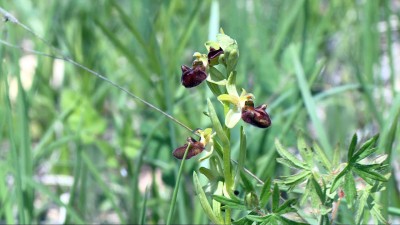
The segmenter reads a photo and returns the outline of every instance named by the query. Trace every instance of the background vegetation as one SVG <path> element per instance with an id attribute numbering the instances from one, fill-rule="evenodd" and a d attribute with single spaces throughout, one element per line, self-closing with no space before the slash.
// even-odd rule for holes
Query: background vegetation
<path id="1" fill-rule="evenodd" d="M 273 126 L 266 130 L 246 126 L 248 149 L 245 167 L 264 180 L 268 177 L 276 178 L 291 172 L 276 163 L 277 153 L 273 142 L 278 137 L 285 146 L 295 146 L 297 133 L 300 128 L 312 139 L 318 141 L 329 156 L 338 144 L 344 158 L 352 135 L 356 132 L 363 141 L 380 132 L 379 151 L 391 155 L 392 176 L 381 199 L 385 214 L 391 222 L 400 222 L 399 131 L 389 132 L 395 117 L 400 111 L 400 53 L 399 30 L 400 2 L 396 0 L 363 0 L 359 1 L 325 0 L 273 0 L 205 1 L 153 0 L 149 1 L 107 0 L 85 1 L 75 0 L 53 1 L 10 0 L 1 2 L 1 6 L 57 48 L 78 62 L 100 73 L 177 118 L 192 129 L 210 127 L 209 119 L 201 113 L 206 110 L 206 100 L 211 94 L 206 88 L 186 89 L 180 85 L 181 65 L 191 63 L 193 51 L 206 51 L 203 42 L 214 38 L 220 27 L 239 43 L 240 58 L 237 80 L 255 94 L 258 103 L 266 102 Z M 129 97 L 118 89 L 69 63 L 23 52 L 17 49 L 0 45 L 0 214 L 0 223 L 165 223 L 180 162 L 171 155 L 172 150 L 183 144 L 190 133 L 155 111 Z M 192 173 L 199 165 L 195 158 L 186 162 L 172 223 L 208 223 L 194 193 Z M 51 54 L 56 54 L 48 45 L 17 25 L 4 21 L 0 23 L 1 40 Z M 296 76 L 296 68 L 288 52 L 291 45 L 301 50 L 300 58 L 304 76 Z M 354 223 L 352 213 L 344 203 L 337 214 L 339 223 Z M 233 146 L 233 156 L 237 157 L 239 146 Z M 232 138 L 239 138 L 239 132 L 232 132 Z"/>

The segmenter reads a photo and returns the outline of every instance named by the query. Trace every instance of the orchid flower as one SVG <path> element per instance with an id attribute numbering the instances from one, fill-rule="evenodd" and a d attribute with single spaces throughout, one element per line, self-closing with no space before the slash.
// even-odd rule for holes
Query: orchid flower
<path id="1" fill-rule="evenodd" d="M 225 124 L 228 128 L 232 128 L 238 123 L 241 118 L 242 110 L 245 106 L 246 101 L 251 101 L 255 98 L 253 94 L 249 93 L 247 93 L 243 88 L 240 96 L 239 96 L 236 90 L 236 88 L 227 88 L 228 94 L 223 94 L 219 96 L 218 95 L 218 100 L 222 102 L 226 102 L 231 104 L 232 106 L 226 115 L 225 120 Z"/>

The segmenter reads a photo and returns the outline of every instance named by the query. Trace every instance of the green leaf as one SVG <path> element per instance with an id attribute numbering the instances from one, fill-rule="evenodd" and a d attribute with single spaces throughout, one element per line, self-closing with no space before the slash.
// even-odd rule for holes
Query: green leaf
<path id="1" fill-rule="evenodd" d="M 271 215 L 262 216 L 254 215 L 247 215 L 246 218 L 252 221 L 257 222 L 262 222 L 269 218 Z"/>
<path id="2" fill-rule="evenodd" d="M 340 183 L 339 182 L 344 175 L 346 175 L 346 174 L 349 170 L 349 166 L 346 166 L 335 178 L 332 184 L 330 191 L 330 193 L 333 193 L 338 187 Z"/>
<path id="3" fill-rule="evenodd" d="M 365 158 L 369 156 L 371 156 L 371 154 L 377 151 L 377 148 L 373 147 L 371 147 L 367 149 L 363 152 L 357 156 L 355 156 L 355 161 L 358 162 Z"/>
<path id="4" fill-rule="evenodd" d="M 349 162 L 352 157 L 355 151 L 356 146 L 357 144 L 357 140 L 358 138 L 356 133 L 355 133 L 352 138 L 351 142 L 349 146 L 348 153 L 348 158 Z"/>
<path id="5" fill-rule="evenodd" d="M 277 158 L 276 160 L 277 162 L 282 164 L 288 167 L 288 168 L 297 169 L 303 170 L 305 168 L 301 167 L 298 166 L 288 159 L 284 158 Z"/>
<path id="6" fill-rule="evenodd" d="M 370 211 L 370 212 L 373 217 L 376 221 L 374 221 L 378 224 L 380 222 L 384 224 L 388 224 L 386 220 L 383 216 L 381 212 L 382 207 L 377 203 L 374 201 L 368 201 L 368 208 L 372 209 Z"/>
<path id="7" fill-rule="evenodd" d="M 384 175 L 376 172 L 372 170 L 358 168 L 354 167 L 353 170 L 355 172 L 362 177 L 367 177 L 371 179 L 383 182 L 387 182 L 388 180 Z"/>
<path id="8" fill-rule="evenodd" d="M 231 72 L 228 78 L 228 81 L 226 85 L 226 88 L 229 95 L 238 96 L 239 96 L 239 95 L 236 88 L 236 72 L 234 71 L 232 72 Z"/>
<path id="9" fill-rule="evenodd" d="M 355 162 L 361 160 L 360 158 L 361 154 L 368 150 L 370 150 L 366 152 L 369 153 L 370 154 L 372 153 L 370 148 L 375 144 L 379 136 L 380 135 L 375 135 L 374 137 L 366 141 L 355 154 L 351 157 L 350 162 Z M 364 158 L 369 155 L 367 154 L 365 157 L 365 154 L 363 154 Z"/>
<path id="10" fill-rule="evenodd" d="M 304 171 L 303 171 L 294 175 L 286 176 L 284 176 L 282 177 L 283 181 L 284 184 L 290 186 L 290 189 L 292 189 L 297 185 L 303 182 L 308 179 L 311 175 L 311 172 L 307 170 L 306 170 Z"/>
<path id="11" fill-rule="evenodd" d="M 280 193 L 278 185 L 275 182 L 274 187 L 272 195 L 272 211 L 275 213 L 279 206 Z"/>
<path id="12" fill-rule="evenodd" d="M 308 165 L 312 165 L 313 163 L 313 154 L 310 150 L 306 143 L 304 136 L 301 131 L 300 133 L 299 131 L 297 141 L 297 147 L 301 156 L 305 160 Z"/>
<path id="13" fill-rule="evenodd" d="M 289 160 L 290 161 L 298 168 L 305 169 L 309 169 L 306 164 L 305 164 L 301 161 L 292 155 L 290 152 L 283 148 L 283 147 L 277 138 L 276 140 L 275 138 L 275 146 L 280 156 L 284 158 Z"/>
<path id="14" fill-rule="evenodd" d="M 280 224 L 300 225 L 307 225 L 310 223 L 306 223 L 299 215 L 300 214 L 294 213 L 290 213 L 280 216 L 280 218 L 283 223 Z"/>
<path id="15" fill-rule="evenodd" d="M 356 224 L 360 224 L 361 223 L 361 219 L 364 212 L 364 208 L 367 202 L 368 197 L 370 193 L 369 193 L 368 189 L 364 189 L 366 190 L 360 191 L 359 196 L 356 202 L 356 213 L 355 218 Z"/>
<path id="16" fill-rule="evenodd" d="M 315 156 L 318 161 L 323 168 L 327 171 L 331 171 L 332 167 L 332 163 L 331 162 L 328 158 L 325 153 L 320 147 L 317 143 L 314 143 L 314 147 L 313 149 L 315 153 Z"/>
<path id="17" fill-rule="evenodd" d="M 347 172 L 345 176 L 344 185 L 345 199 L 346 197 L 348 207 L 351 208 L 355 199 L 357 194 L 354 177 L 353 176 L 351 172 Z"/>
<path id="18" fill-rule="evenodd" d="M 262 187 L 260 197 L 260 205 L 261 207 L 265 207 L 265 206 L 268 202 L 271 195 L 271 178 L 268 178 L 264 183 L 264 185 Z"/>
<path id="19" fill-rule="evenodd" d="M 291 207 L 291 206 L 295 204 L 296 204 L 297 200 L 298 199 L 290 199 L 286 201 L 276 210 L 275 214 L 276 213 L 283 214 L 290 212 L 294 212 L 297 210 Z"/>
<path id="20" fill-rule="evenodd" d="M 218 84 L 212 82 L 208 80 L 207 81 L 207 85 L 214 95 L 214 96 L 218 96 L 222 94 L 222 92 Z"/>
<path id="21" fill-rule="evenodd" d="M 314 176 L 311 179 L 311 181 L 313 185 L 313 187 L 320 200 L 322 203 L 325 202 L 325 195 L 320 185 L 317 181 Z"/>
<path id="22" fill-rule="evenodd" d="M 246 192 L 250 192 L 254 191 L 254 187 L 250 180 L 246 177 L 246 174 L 242 171 L 240 171 L 240 177 L 243 184 L 244 188 Z"/>
<path id="23" fill-rule="evenodd" d="M 217 137 L 221 140 L 224 149 L 229 147 L 229 141 L 225 133 L 219 120 L 217 116 L 217 114 L 212 103 L 211 103 L 210 99 L 207 99 L 208 106 L 210 118 L 211 118 L 211 121 L 216 132 Z"/>
<path id="24" fill-rule="evenodd" d="M 209 181 L 213 181 L 216 180 L 215 171 L 213 171 L 209 169 L 204 167 L 200 167 L 199 170 L 199 172 L 205 176 L 206 176 Z"/>
<path id="25" fill-rule="evenodd" d="M 209 67 L 210 76 L 211 76 L 213 80 L 222 80 L 226 79 L 225 75 L 222 74 L 224 73 L 221 73 L 216 67 L 210 66 L 212 67 Z"/>
<path id="26" fill-rule="evenodd" d="M 193 178 L 196 195 L 197 195 L 200 203 L 204 211 L 211 221 L 216 224 L 223 224 L 224 222 L 222 218 L 217 218 L 219 217 L 215 216 L 211 207 L 203 190 L 200 184 L 200 182 L 196 173 L 197 172 L 193 172 Z"/>

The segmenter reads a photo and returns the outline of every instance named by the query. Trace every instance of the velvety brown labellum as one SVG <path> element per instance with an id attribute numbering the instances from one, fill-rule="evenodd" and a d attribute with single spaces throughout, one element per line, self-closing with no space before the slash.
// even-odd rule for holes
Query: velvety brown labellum
<path id="1" fill-rule="evenodd" d="M 215 49 L 211 47 L 210 48 L 208 55 L 207 55 L 209 63 L 210 62 L 214 60 L 214 59 L 218 59 L 218 56 L 224 53 L 223 49 L 220 47 L 219 49 Z"/>
<path id="2" fill-rule="evenodd" d="M 250 124 L 260 128 L 268 128 L 271 124 L 271 120 L 269 116 L 265 110 L 266 110 L 266 105 L 262 105 L 255 108 L 254 109 L 254 105 L 253 101 L 246 101 L 244 106 L 242 110 L 242 114 L 241 116 L 243 120 L 244 121 Z"/>
<path id="3" fill-rule="evenodd" d="M 208 56 L 208 61 L 210 66 L 218 65 L 219 63 L 219 59 L 220 57 L 224 52 L 221 47 L 217 50 L 211 47 L 210 48 L 209 52 L 207 56 Z"/>
<path id="4" fill-rule="evenodd" d="M 206 69 L 202 62 L 201 61 L 197 62 L 195 61 L 192 68 L 190 68 L 184 65 L 181 67 L 182 73 L 181 82 L 183 86 L 187 88 L 191 88 L 197 86 L 204 81 L 207 77 Z"/>
<path id="5" fill-rule="evenodd" d="M 189 159 L 197 155 L 203 151 L 204 149 L 204 145 L 200 142 L 190 137 L 189 137 L 186 144 L 174 150 L 173 155 L 178 159 L 183 159 L 184 155 L 189 143 L 191 143 L 190 144 L 186 158 L 187 159 Z"/>

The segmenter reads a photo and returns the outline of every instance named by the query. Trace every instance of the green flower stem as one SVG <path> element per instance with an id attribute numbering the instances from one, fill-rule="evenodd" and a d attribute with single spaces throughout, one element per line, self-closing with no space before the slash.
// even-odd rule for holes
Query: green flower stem
<path id="1" fill-rule="evenodd" d="M 225 210 L 225 224 L 227 225 L 231 224 L 231 209 L 227 208 Z"/>
<path id="2" fill-rule="evenodd" d="M 170 208 L 167 219 L 166 223 L 167 225 L 171 224 L 172 215 L 174 211 L 176 203 L 177 195 L 179 190 L 179 186 L 183 170 L 184 162 L 185 164 L 187 154 L 190 147 L 190 143 L 188 143 L 188 145 L 185 151 L 179 170 L 178 175 L 173 193 Z"/>

